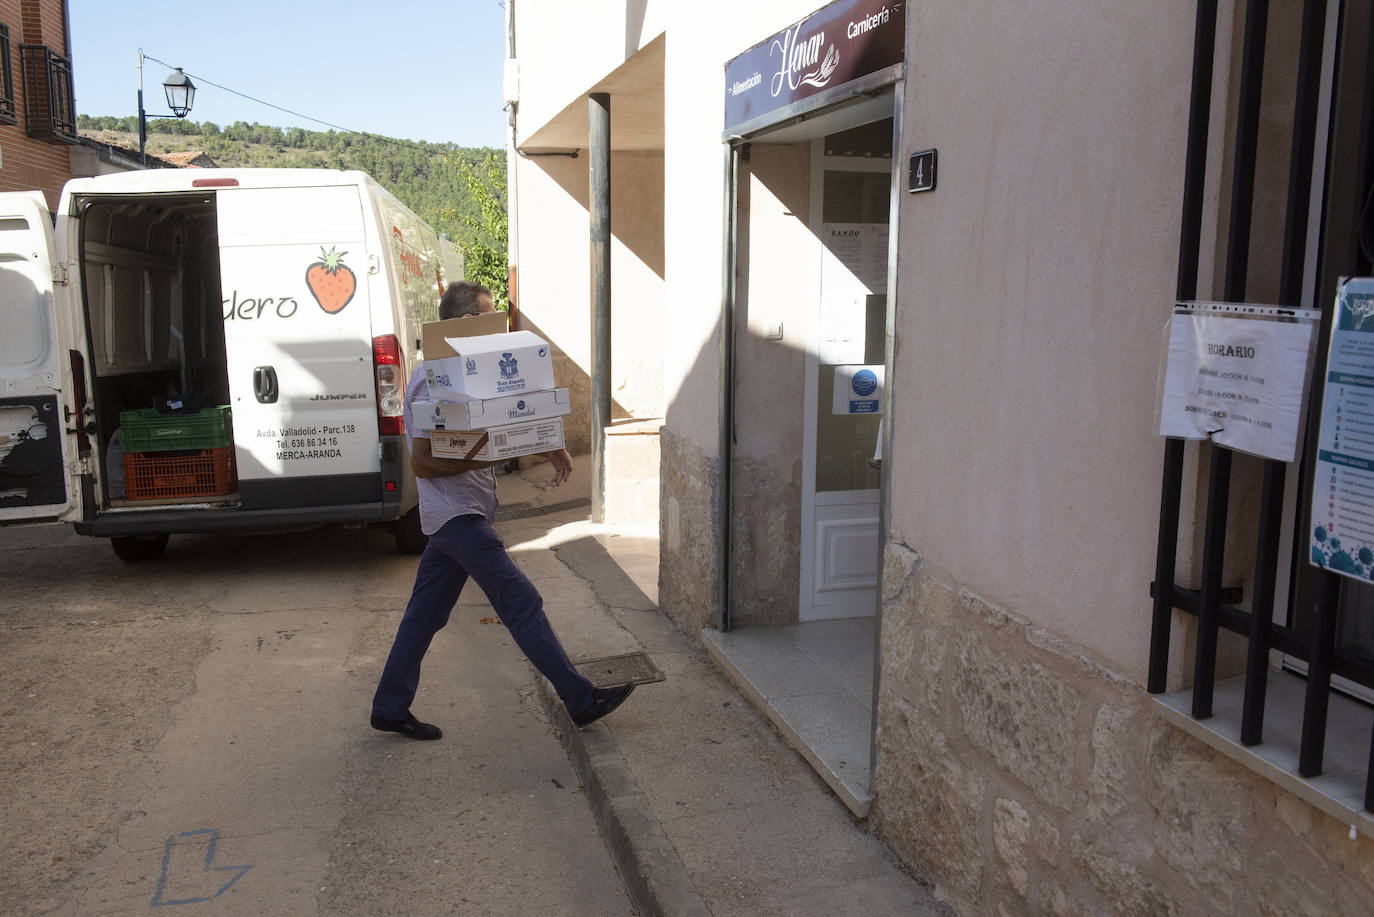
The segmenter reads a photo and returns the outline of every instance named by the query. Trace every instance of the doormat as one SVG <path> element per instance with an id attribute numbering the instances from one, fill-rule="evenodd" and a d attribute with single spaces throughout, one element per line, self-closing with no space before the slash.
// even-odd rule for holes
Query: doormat
<path id="1" fill-rule="evenodd" d="M 628 683 L 641 684 L 665 681 L 667 677 L 657 667 L 647 654 L 641 652 L 574 662 L 574 666 L 598 688 L 616 686 Z"/>

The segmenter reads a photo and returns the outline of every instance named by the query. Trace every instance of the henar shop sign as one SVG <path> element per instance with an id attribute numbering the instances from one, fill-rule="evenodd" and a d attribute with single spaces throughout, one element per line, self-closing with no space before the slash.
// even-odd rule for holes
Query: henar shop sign
<path id="1" fill-rule="evenodd" d="M 839 0 L 741 54 L 726 65 L 725 96 L 725 129 L 727 133 L 792 105 L 900 64 L 904 56 L 904 0 Z"/>

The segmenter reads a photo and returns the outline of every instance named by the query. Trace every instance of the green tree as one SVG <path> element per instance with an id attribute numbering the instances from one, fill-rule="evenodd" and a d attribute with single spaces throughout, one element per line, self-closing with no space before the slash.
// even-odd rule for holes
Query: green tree
<path id="1" fill-rule="evenodd" d="M 457 176 L 461 184 L 478 206 L 478 215 L 461 215 L 461 221 L 473 232 L 457 240 L 457 245 L 464 257 L 466 279 L 475 281 L 491 289 L 498 309 L 509 310 L 508 218 L 504 193 L 506 177 L 504 157 L 497 151 L 489 150 L 476 161 L 463 157 L 445 157 L 451 164 L 456 159 Z M 451 207 L 440 212 L 450 218 L 455 212 Z"/>
<path id="2" fill-rule="evenodd" d="M 150 154 L 159 155 L 196 145 L 223 167 L 283 167 L 357 169 L 367 172 L 440 233 L 449 235 L 466 257 L 469 277 L 489 286 L 503 305 L 507 300 L 506 233 L 505 207 L 506 181 L 504 152 L 498 149 L 462 147 L 452 143 L 427 143 L 362 134 L 275 127 L 241 121 L 223 125 L 187 120 L 155 119 L 147 146 Z M 132 150 L 137 147 L 137 117 L 82 116 L 80 131 L 124 135 L 100 138 Z"/>

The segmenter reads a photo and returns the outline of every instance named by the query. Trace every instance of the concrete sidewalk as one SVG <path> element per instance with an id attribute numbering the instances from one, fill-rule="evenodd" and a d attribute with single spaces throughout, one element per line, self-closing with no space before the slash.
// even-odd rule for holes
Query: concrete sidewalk
<path id="1" fill-rule="evenodd" d="M 658 543 L 657 525 L 597 526 L 587 520 L 585 458 L 572 481 L 557 490 L 548 485 L 552 468 L 542 464 L 499 478 L 504 521 L 497 525 L 516 559 L 541 589 L 550 618 L 574 661 L 644 651 L 667 677 L 664 682 L 641 685 L 618 711 L 586 730 L 574 729 L 549 686 L 540 678 L 541 697 L 584 783 L 590 805 L 634 901 L 644 914 L 697 915 L 949 915 L 930 889 L 906 872 L 886 847 L 860 825 L 815 774 L 714 666 L 698 640 L 678 630 L 656 604 Z M 565 575 L 590 585 L 598 601 L 590 605 L 560 601 L 559 580 Z M 548 566 L 550 551 L 562 568 Z"/>

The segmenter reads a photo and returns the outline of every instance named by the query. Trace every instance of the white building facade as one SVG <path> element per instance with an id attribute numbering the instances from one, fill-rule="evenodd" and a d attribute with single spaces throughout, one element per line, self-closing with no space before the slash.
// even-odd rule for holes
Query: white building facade
<path id="1" fill-rule="evenodd" d="M 519 327 L 540 331 L 559 350 L 558 378 L 587 401 L 609 386 L 609 424 L 584 407 L 568 421 L 574 449 L 604 450 L 606 517 L 659 519 L 661 609 L 693 634 L 856 814 L 962 914 L 1367 913 L 1374 894 L 1370 768 L 1374 642 L 1372 588 L 1307 563 L 1321 385 L 1309 384 L 1296 460 L 1287 463 L 1159 435 L 1167 326 L 1176 301 L 1228 301 L 1317 310 L 1311 379 L 1318 382 L 1339 278 L 1374 273 L 1374 137 L 1369 5 L 1316 2 L 935 4 L 850 0 L 753 4 L 510 0 L 511 249 Z M 609 367 L 597 357 L 597 296 L 609 296 Z M 604 261 L 588 240 L 596 220 L 610 220 Z"/>

